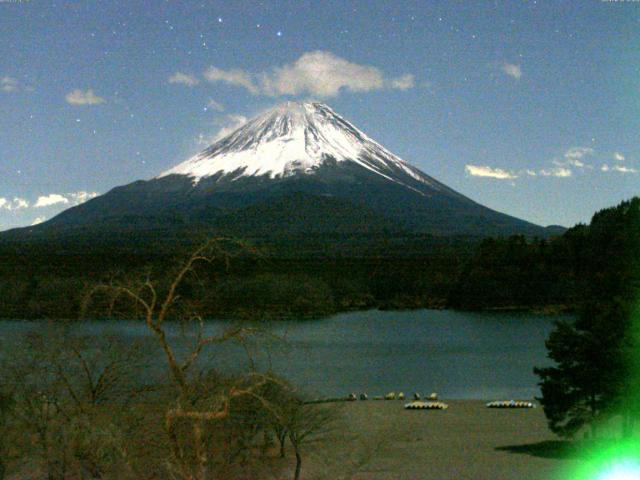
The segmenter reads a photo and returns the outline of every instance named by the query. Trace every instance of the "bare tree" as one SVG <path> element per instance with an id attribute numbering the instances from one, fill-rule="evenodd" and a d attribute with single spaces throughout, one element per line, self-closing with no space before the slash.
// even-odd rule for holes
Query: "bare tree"
<path id="1" fill-rule="evenodd" d="M 148 278 L 138 284 L 115 283 L 98 285 L 89 292 L 84 303 L 83 312 L 87 311 L 93 300 L 101 295 L 106 295 L 110 314 L 124 302 L 129 306 L 129 311 L 139 311 L 146 325 L 157 341 L 163 352 L 173 385 L 176 391 L 175 401 L 164 412 L 164 426 L 169 442 L 172 462 L 176 467 L 176 475 L 187 480 L 202 480 L 209 477 L 210 449 L 206 443 L 212 439 L 208 432 L 212 424 L 218 424 L 230 415 L 232 403 L 243 397 L 258 398 L 264 407 L 268 402 L 259 395 L 260 389 L 274 379 L 254 372 L 216 391 L 208 390 L 204 396 L 193 374 L 193 368 L 207 347 L 224 343 L 232 340 L 243 342 L 247 337 L 257 333 L 257 329 L 235 324 L 217 335 L 205 335 L 203 319 L 188 302 L 180 302 L 180 290 L 189 278 L 197 277 L 197 266 L 204 264 L 211 265 L 218 261 L 227 264 L 234 255 L 254 251 L 244 243 L 225 238 L 216 238 L 207 242 L 199 248 L 179 267 L 164 292 Z M 195 328 L 195 339 L 186 354 L 179 355 L 170 341 L 166 323 L 171 319 L 177 319 Z M 186 424 L 190 433 L 185 433 Z"/>
<path id="2" fill-rule="evenodd" d="M 50 326 L 42 332 L 32 333 L 18 346 L 14 348 L 10 361 L 5 358 L 2 367 L 3 383 L 11 388 L 11 408 L 7 420 L 7 429 L 14 442 L 12 448 L 25 463 L 43 472 L 49 479 L 88 475 L 94 478 L 101 478 L 109 471 L 121 471 L 127 464 L 125 443 L 121 441 L 126 426 L 133 427 L 135 423 L 128 407 L 140 393 L 134 374 L 138 368 L 139 350 L 135 345 L 126 346 L 117 338 L 108 336 L 90 340 L 72 333 L 62 326 Z"/>
<path id="3" fill-rule="evenodd" d="M 214 346 L 236 341 L 249 357 L 255 348 L 252 342 L 263 330 L 241 324 L 230 325 L 223 330 L 212 330 L 197 313 L 197 294 L 189 300 L 180 296 L 195 288 L 206 288 L 201 267 L 219 270 L 234 256 L 247 251 L 243 244 L 222 239 L 216 239 L 199 248 L 171 274 L 158 281 L 147 275 L 138 282 L 131 279 L 94 286 L 87 293 L 81 318 L 98 311 L 141 319 L 150 334 L 144 340 L 157 348 L 147 353 L 143 344 L 100 335 L 81 335 L 74 325 L 52 325 L 49 330 L 29 335 L 20 350 L 21 358 L 12 358 L 1 372 L 3 384 L 12 386 L 11 394 L 0 397 L 0 430 L 7 430 L 17 439 L 11 450 L 17 454 L 9 467 L 22 477 L 56 479 L 135 479 L 170 478 L 189 480 L 205 480 L 215 478 L 265 478 L 279 475 L 287 466 L 278 457 L 290 442 L 296 458 L 295 479 L 300 477 L 303 457 L 308 446 L 329 430 L 332 416 L 323 408 L 303 404 L 294 389 L 271 373 L 260 374 L 254 361 L 249 361 L 249 374 L 223 374 L 213 368 L 201 369 L 203 355 L 217 351 Z M 145 368 L 151 359 L 167 377 L 147 377 L 153 369 Z M 176 326 L 181 326 L 186 336 L 175 337 Z M 280 447 L 278 452 L 272 440 L 272 432 L 276 433 Z M 8 436 L 0 437 L 0 461 L 3 457 L 2 443 Z M 9 418 L 8 428 L 4 428 L 4 418 Z"/>
<path id="4" fill-rule="evenodd" d="M 339 413 L 335 406 L 304 403 L 292 390 L 280 390 L 278 400 L 270 411 L 272 415 L 272 427 L 279 441 L 279 449 L 281 458 L 285 456 L 285 443 L 287 438 L 292 446 L 296 461 L 294 473 L 294 480 L 299 480 L 302 467 L 302 457 L 307 447 L 312 444 L 317 442 L 327 436 L 334 428 Z"/>

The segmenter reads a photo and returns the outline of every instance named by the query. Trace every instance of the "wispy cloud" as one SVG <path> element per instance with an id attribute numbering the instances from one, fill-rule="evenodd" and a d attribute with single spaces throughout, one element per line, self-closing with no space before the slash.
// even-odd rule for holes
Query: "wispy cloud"
<path id="1" fill-rule="evenodd" d="M 616 165 L 612 167 L 612 170 L 622 173 L 629 173 L 634 174 L 638 173 L 638 170 L 634 168 L 622 166 L 620 165 Z"/>
<path id="2" fill-rule="evenodd" d="M 25 199 L 17 197 L 16 196 L 13 200 L 14 209 L 19 209 L 28 208 L 29 206 L 29 202 Z"/>
<path id="3" fill-rule="evenodd" d="M 569 168 L 561 167 L 554 167 L 556 168 L 545 169 L 541 169 L 539 172 L 540 175 L 547 177 L 555 177 L 566 178 L 572 176 L 572 172 Z"/>
<path id="4" fill-rule="evenodd" d="M 221 82 L 235 86 L 244 87 L 251 93 L 256 94 L 259 92 L 258 88 L 253 82 L 251 74 L 241 70 L 237 69 L 224 70 L 213 66 L 211 66 L 203 73 L 206 80 L 212 83 Z"/>
<path id="5" fill-rule="evenodd" d="M 97 105 L 101 104 L 106 103 L 105 99 L 101 97 L 96 95 L 92 89 L 89 89 L 85 91 L 79 90 L 81 89 L 76 89 L 65 96 L 67 103 L 74 105 L 82 106 L 89 105 Z"/>
<path id="6" fill-rule="evenodd" d="M 595 149 L 588 147 L 572 147 L 565 152 L 564 155 L 565 158 L 580 159 L 588 155 L 593 155 Z"/>
<path id="7" fill-rule="evenodd" d="M 193 75 L 187 74 L 181 72 L 177 72 L 168 78 L 168 82 L 171 84 L 177 84 L 184 85 L 188 87 L 192 87 L 199 84 L 199 80 Z"/>
<path id="8" fill-rule="evenodd" d="M 337 96 L 341 91 L 364 92 L 385 89 L 407 90 L 414 87 L 416 78 L 411 74 L 406 74 L 396 77 L 388 77 L 377 67 L 354 63 L 325 51 L 314 51 L 305 53 L 293 63 L 275 67 L 270 70 L 256 74 L 237 69 L 226 70 L 211 66 L 205 71 L 204 76 L 209 82 L 221 82 L 245 88 L 252 94 L 260 94 L 274 97 L 283 96 L 309 95 L 324 98 Z"/>
<path id="9" fill-rule="evenodd" d="M 43 208 L 58 205 L 69 205 L 73 206 L 78 205 L 98 196 L 98 192 L 79 191 L 62 194 L 55 193 L 39 196 L 32 208 Z"/>
<path id="10" fill-rule="evenodd" d="M 479 177 L 486 177 L 501 180 L 512 180 L 518 178 L 518 176 L 516 173 L 499 168 L 489 167 L 491 166 L 471 165 L 469 164 L 465 166 L 465 171 L 468 175 Z"/>
<path id="11" fill-rule="evenodd" d="M 21 226 L 30 225 L 36 225 L 57 214 L 65 208 L 78 205 L 98 196 L 98 192 L 82 191 L 76 191 L 62 194 L 58 193 L 53 193 L 39 196 L 33 203 L 24 198 L 16 197 L 12 199 L 0 197 L 0 213 L 5 212 L 4 215 L 9 215 L 15 219 L 25 219 Z M 15 221 L 11 222 L 14 226 L 18 226 Z"/>
<path id="12" fill-rule="evenodd" d="M 4 92 L 9 93 L 17 92 L 19 89 L 19 83 L 17 79 L 13 77 L 8 76 L 0 77 L 0 90 Z"/>
<path id="13" fill-rule="evenodd" d="M 590 157 L 597 159 L 603 156 L 590 147 L 573 147 L 566 150 L 560 155 L 550 161 L 551 167 L 536 169 L 528 168 L 520 170 L 510 170 L 478 165 L 466 165 L 465 170 L 468 175 L 479 177 L 488 177 L 503 180 L 513 180 L 518 178 L 535 177 L 545 177 L 568 178 L 573 176 L 574 172 L 595 172 L 594 166 L 586 162 L 586 158 Z M 612 154 L 606 154 L 606 158 L 613 158 L 617 163 L 613 165 L 607 164 L 602 164 L 599 169 L 602 172 L 617 172 L 623 174 L 638 174 L 640 170 L 620 163 L 626 160 L 623 154 L 616 152 Z"/>
<path id="14" fill-rule="evenodd" d="M 406 74 L 391 80 L 390 80 L 389 84 L 392 89 L 406 90 L 415 87 L 415 78 L 413 74 Z"/>
<path id="15" fill-rule="evenodd" d="M 601 167 L 601 171 L 605 172 L 609 172 L 611 171 L 620 173 L 625 174 L 637 174 L 638 170 L 634 168 L 628 167 L 621 165 L 616 165 L 610 166 L 607 164 L 603 164 Z"/>
<path id="16" fill-rule="evenodd" d="M 227 136 L 245 124 L 248 120 L 246 116 L 234 114 L 229 114 L 224 116 L 224 118 L 216 120 L 213 124 L 217 126 L 217 130 L 212 134 L 208 134 L 202 133 L 198 135 L 197 142 L 198 146 L 208 146 Z"/>
<path id="17" fill-rule="evenodd" d="M 592 168 L 591 166 L 586 164 L 578 158 L 565 157 L 562 159 L 557 159 L 552 160 L 553 165 L 560 167 Z"/>
<path id="18" fill-rule="evenodd" d="M 505 74 L 517 80 L 519 80 L 522 76 L 522 71 L 520 65 L 508 63 L 506 62 L 502 64 L 501 69 Z"/>
<path id="19" fill-rule="evenodd" d="M 78 205 L 98 196 L 98 192 L 78 191 L 76 192 L 67 193 L 67 197 L 72 205 Z"/>
<path id="20" fill-rule="evenodd" d="M 566 167 L 585 168 L 592 169 L 593 167 L 589 164 L 585 163 L 584 158 L 588 156 L 592 156 L 594 153 L 594 149 L 587 147 L 572 147 L 564 152 L 561 159 L 556 158 L 551 162 L 558 167 Z"/>
<path id="21" fill-rule="evenodd" d="M 224 105 L 210 98 L 206 105 L 207 108 L 210 109 L 220 112 L 223 112 L 225 109 Z"/>
<path id="22" fill-rule="evenodd" d="M 0 197 L 0 210 L 14 211 L 29 208 L 29 203 L 25 198 L 15 197 L 11 200 L 4 197 Z"/>

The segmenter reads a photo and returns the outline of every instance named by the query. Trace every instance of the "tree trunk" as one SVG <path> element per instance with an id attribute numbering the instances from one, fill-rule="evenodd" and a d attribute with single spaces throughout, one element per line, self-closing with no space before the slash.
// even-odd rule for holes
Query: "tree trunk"
<path id="1" fill-rule="evenodd" d="M 597 421 L 596 398 L 594 393 L 592 393 L 591 396 L 590 400 L 591 418 L 591 426 L 592 438 L 595 439 L 597 435 L 597 427 L 596 425 Z"/>
<path id="2" fill-rule="evenodd" d="M 285 458 L 285 453 L 286 435 L 286 431 L 282 431 L 284 432 L 278 434 L 278 439 L 280 447 L 280 456 L 281 458 Z"/>
<path id="3" fill-rule="evenodd" d="M 299 452 L 296 448 L 295 454 L 296 458 L 296 467 L 295 471 L 294 480 L 298 480 L 300 479 L 301 467 L 302 460 Z"/>

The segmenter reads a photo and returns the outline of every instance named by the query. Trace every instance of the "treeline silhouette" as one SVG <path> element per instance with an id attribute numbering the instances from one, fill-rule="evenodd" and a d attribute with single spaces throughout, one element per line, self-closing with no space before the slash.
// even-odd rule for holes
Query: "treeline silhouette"
<path id="1" fill-rule="evenodd" d="M 594 252 L 601 252 L 602 230 L 618 229 L 626 217 L 620 214 L 624 209 L 639 209 L 640 198 L 634 199 L 596 213 L 590 225 L 579 224 L 552 239 L 530 239 L 520 236 L 487 239 L 420 237 L 403 238 L 331 239 L 325 245 L 320 238 L 299 237 L 280 240 L 277 244 L 258 245 L 255 253 L 236 258 L 228 266 L 211 268 L 183 289 L 182 295 L 197 299 L 203 312 L 210 317 L 311 317 L 358 309 L 451 308 L 473 310 L 499 310 L 516 309 L 553 312 L 578 310 L 590 279 L 609 267 L 616 268 L 616 258 L 594 258 Z M 151 274 L 156 278 L 169 269 L 192 245 L 169 246 L 163 245 L 74 246 L 54 244 L 0 245 L 0 318 L 76 318 L 84 294 L 93 285 L 127 277 Z"/>

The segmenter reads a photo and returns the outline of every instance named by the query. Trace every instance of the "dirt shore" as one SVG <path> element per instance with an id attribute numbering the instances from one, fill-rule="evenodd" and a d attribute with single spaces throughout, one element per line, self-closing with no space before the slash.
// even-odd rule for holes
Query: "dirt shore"
<path id="1" fill-rule="evenodd" d="M 404 411 L 402 401 L 362 401 L 350 402 L 343 405 L 343 417 L 349 434 L 336 436 L 315 454 L 310 462 L 317 474 L 322 470 L 326 479 L 330 469 L 335 471 L 335 478 L 379 479 L 463 480 L 549 480 L 562 478 L 562 472 L 574 462 L 567 453 L 566 444 L 548 430 L 542 409 L 487 409 L 484 402 L 466 400 L 448 401 L 449 409 L 444 411 Z M 310 478 L 320 475 L 306 475 Z"/>

